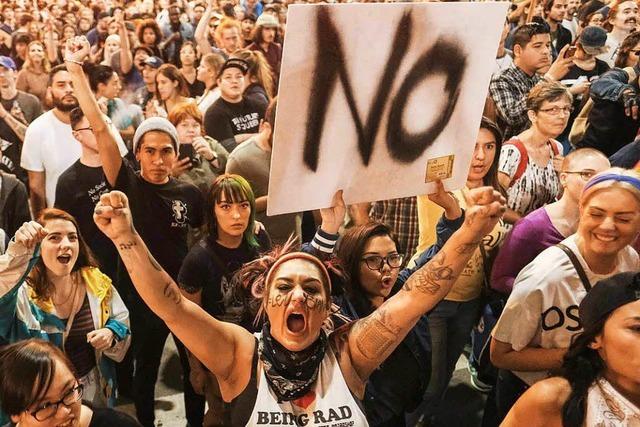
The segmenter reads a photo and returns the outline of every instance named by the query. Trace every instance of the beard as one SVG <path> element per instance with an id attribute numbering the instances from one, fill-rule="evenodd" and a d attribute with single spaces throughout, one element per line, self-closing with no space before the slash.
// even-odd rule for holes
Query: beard
<path id="1" fill-rule="evenodd" d="M 69 112 L 75 108 L 79 106 L 76 98 L 72 95 L 68 95 L 64 97 L 57 97 L 54 95 L 52 95 L 52 101 L 54 108 L 55 108 L 62 112 Z M 65 102 L 65 98 L 69 97 L 73 99 L 73 102 Z"/>

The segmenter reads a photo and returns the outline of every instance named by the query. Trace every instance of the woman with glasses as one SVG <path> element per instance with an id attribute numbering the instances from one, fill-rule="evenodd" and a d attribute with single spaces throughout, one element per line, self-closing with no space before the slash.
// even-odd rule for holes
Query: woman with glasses
<path id="1" fill-rule="evenodd" d="M 35 337 L 48 340 L 63 349 L 69 358 L 80 381 L 85 387 L 85 399 L 102 406 L 115 404 L 116 394 L 115 362 L 123 360 L 130 343 L 129 313 L 109 278 L 99 270 L 93 255 L 81 236 L 76 220 L 66 212 L 58 209 L 45 209 L 37 221 L 28 222 L 18 229 L 5 254 L 0 257 L 0 343 L 10 343 Z"/>
<path id="2" fill-rule="evenodd" d="M 72 363 L 59 348 L 47 341 L 36 339 L 29 339 L 0 348 L 0 403 L 2 411 L 10 416 L 12 425 L 23 427 L 139 427 L 138 423 L 128 415 L 108 408 L 97 408 L 82 400 L 85 395 L 85 386 L 77 380 Z"/>
<path id="3" fill-rule="evenodd" d="M 341 309 L 342 314 L 353 320 L 361 319 L 370 315 L 388 299 L 398 292 L 410 274 L 410 270 L 403 271 L 403 281 L 398 279 L 404 256 L 398 252 L 396 240 L 388 226 L 377 221 L 347 229 L 340 242 L 337 252 L 337 258 L 344 271 L 345 279 L 343 294 L 335 297 L 334 301 Z M 421 402 L 429 380 L 430 372 L 430 354 L 428 338 L 426 334 L 426 319 L 422 316 L 417 325 L 413 328 L 380 368 L 373 372 L 368 381 L 363 402 L 367 419 L 371 426 L 405 426 L 405 414 L 416 409 Z"/>
<path id="4" fill-rule="evenodd" d="M 558 175 L 562 153 L 562 146 L 556 139 L 564 130 L 567 125 L 572 109 L 573 98 L 565 86 L 557 82 L 542 81 L 532 89 L 526 99 L 527 114 L 532 126 L 503 144 L 500 153 L 498 171 L 498 181 L 506 189 L 508 210 L 504 217 L 505 222 L 512 224 L 528 213 L 546 204 L 554 201 L 561 194 L 561 186 Z"/>
<path id="5" fill-rule="evenodd" d="M 367 316 L 334 331 L 326 323 L 332 310 L 332 283 L 325 265 L 317 258 L 304 252 L 271 252 L 244 266 L 252 272 L 251 293 L 257 300 L 260 318 L 264 320 L 261 332 L 254 335 L 239 326 L 218 320 L 181 295 L 177 286 L 149 255 L 146 245 L 134 229 L 126 195 L 116 191 L 103 194 L 93 214 L 97 225 L 116 245 L 138 291 L 144 300 L 217 379 L 222 399 L 228 404 L 229 414 L 225 425 L 236 426 L 272 425 L 283 422 L 310 427 L 330 425 L 368 426 L 368 422 L 360 406 L 367 380 L 388 358 L 425 313 L 444 297 L 477 247 L 478 239 L 492 229 L 504 210 L 504 198 L 492 188 L 473 189 L 469 196 L 472 202 L 463 225 L 451 237 L 434 258 L 410 276 L 400 290 Z M 327 233 L 336 233 L 344 218 L 346 207 L 339 193 L 334 199 L 334 208 L 323 209 L 323 228 L 328 222 Z M 325 238 L 321 243 L 323 248 L 328 245 Z"/>
<path id="6" fill-rule="evenodd" d="M 492 333 L 491 350 L 491 361 L 500 369 L 496 389 L 496 398 L 499 415 L 504 417 L 518 398 L 528 387 L 548 377 L 550 372 L 559 368 L 574 336 L 583 329 L 578 316 L 578 307 L 592 287 L 597 288 L 596 282 L 618 273 L 640 270 L 639 254 L 630 246 L 640 233 L 640 176 L 635 172 L 612 167 L 592 177 L 586 184 L 581 193 L 579 205 L 580 214 L 576 233 L 543 251 L 519 273 L 513 285 L 513 290 Z"/>

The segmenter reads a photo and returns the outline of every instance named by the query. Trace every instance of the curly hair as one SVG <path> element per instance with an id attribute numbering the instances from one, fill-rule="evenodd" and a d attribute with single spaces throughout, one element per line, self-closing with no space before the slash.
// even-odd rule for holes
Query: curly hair
<path id="1" fill-rule="evenodd" d="M 138 25 L 136 29 L 136 36 L 140 44 L 145 45 L 143 38 L 144 30 L 147 28 L 151 28 L 155 34 L 156 38 L 155 44 L 159 44 L 163 37 L 160 29 L 155 19 L 150 18 L 141 21 Z"/>

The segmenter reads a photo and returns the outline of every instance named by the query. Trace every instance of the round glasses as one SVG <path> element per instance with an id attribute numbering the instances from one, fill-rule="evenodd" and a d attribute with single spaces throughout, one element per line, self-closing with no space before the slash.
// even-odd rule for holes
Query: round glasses
<path id="1" fill-rule="evenodd" d="M 82 398 L 84 386 L 82 384 L 78 384 L 67 392 L 59 401 L 55 402 L 47 403 L 29 414 L 39 421 L 44 421 L 50 418 L 56 414 L 60 404 L 63 404 L 68 407 L 77 402 Z"/>
<path id="2" fill-rule="evenodd" d="M 385 257 L 379 256 L 370 256 L 362 259 L 366 264 L 369 269 L 376 271 L 381 270 L 384 266 L 385 262 L 391 268 L 398 268 L 401 266 L 403 259 L 403 255 L 399 254 L 391 254 Z"/>

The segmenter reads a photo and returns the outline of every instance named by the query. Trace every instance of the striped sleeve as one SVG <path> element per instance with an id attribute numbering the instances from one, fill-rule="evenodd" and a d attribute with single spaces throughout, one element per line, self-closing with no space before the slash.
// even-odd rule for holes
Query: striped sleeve
<path id="1" fill-rule="evenodd" d="M 319 227 L 311 243 L 312 247 L 321 252 L 329 254 L 333 253 L 335 247 L 339 237 L 339 234 L 331 234 L 324 231 Z"/>

